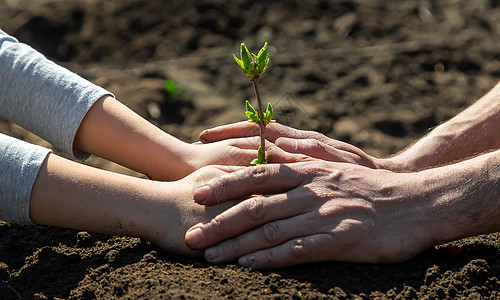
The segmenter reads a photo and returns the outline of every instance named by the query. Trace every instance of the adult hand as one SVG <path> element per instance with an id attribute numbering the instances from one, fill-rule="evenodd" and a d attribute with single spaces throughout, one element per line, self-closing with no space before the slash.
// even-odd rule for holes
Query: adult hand
<path id="1" fill-rule="evenodd" d="M 196 202 L 210 205 L 254 195 L 220 214 L 208 223 L 199 223 L 186 233 L 186 243 L 193 249 L 206 249 L 205 257 L 209 262 L 220 263 L 237 259 L 241 265 L 255 268 L 278 267 L 308 262 L 331 260 L 386 263 L 406 260 L 435 244 L 436 234 L 430 234 L 426 221 L 431 219 L 432 198 L 421 196 L 428 191 L 418 184 L 425 178 L 417 173 L 395 173 L 385 170 L 376 170 L 352 164 L 313 161 L 291 164 L 271 164 L 241 169 L 219 177 L 195 190 L 194 197 Z"/>
<path id="2" fill-rule="evenodd" d="M 271 123 L 266 126 L 266 139 L 272 142 L 277 146 L 289 153 L 305 155 L 312 158 L 320 159 L 335 162 L 345 162 L 357 164 L 371 168 L 388 169 L 397 169 L 390 159 L 380 159 L 369 155 L 360 149 L 352 145 L 328 137 L 318 132 L 299 130 L 277 123 Z M 199 138 L 201 142 L 206 144 L 238 137 L 259 136 L 259 127 L 255 124 L 245 121 L 221 126 L 206 130 L 201 133 Z M 291 160 L 284 160 L 279 157 L 270 157 L 271 162 L 288 162 Z"/>

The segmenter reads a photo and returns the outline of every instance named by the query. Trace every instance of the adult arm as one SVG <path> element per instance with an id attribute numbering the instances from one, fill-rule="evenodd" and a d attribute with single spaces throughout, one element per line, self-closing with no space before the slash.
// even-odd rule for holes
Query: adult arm
<path id="1" fill-rule="evenodd" d="M 497 84 L 494 88 L 468 108 L 450 120 L 438 126 L 428 134 L 408 148 L 400 153 L 388 158 L 379 158 L 368 155 L 358 148 L 343 142 L 329 138 L 317 132 L 298 130 L 279 124 L 269 124 L 266 128 L 266 138 L 287 152 L 304 154 L 311 157 L 330 161 L 354 163 L 373 168 L 386 169 L 401 172 L 408 172 L 421 170 L 458 161 L 478 154 L 500 148 L 500 84 Z M 200 135 L 200 141 L 207 143 L 243 136 L 251 136 L 258 135 L 258 127 L 248 122 L 240 122 L 203 131 Z M 268 159 L 277 162 L 298 161 L 308 159 L 302 156 L 275 156 Z"/>
<path id="2" fill-rule="evenodd" d="M 377 170 L 352 164 L 317 161 L 287 164 L 272 164 L 251 168 L 244 168 L 215 179 L 196 190 L 194 196 L 196 201 L 207 204 L 218 203 L 251 195 L 260 194 L 238 204 L 219 215 L 209 222 L 197 224 L 186 233 L 186 242 L 192 249 L 205 249 L 205 257 L 209 262 L 219 263 L 237 259 L 241 265 L 258 268 L 283 266 L 315 261 L 337 260 L 342 261 L 384 263 L 404 261 L 434 245 L 462 237 L 492 232 L 500 230 L 500 150 L 457 163 L 413 173 L 397 173 L 386 170 Z"/>

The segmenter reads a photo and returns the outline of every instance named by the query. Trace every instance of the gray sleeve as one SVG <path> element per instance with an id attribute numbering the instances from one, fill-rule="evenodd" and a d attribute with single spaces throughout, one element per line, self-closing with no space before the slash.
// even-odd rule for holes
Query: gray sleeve
<path id="1" fill-rule="evenodd" d="M 83 160 L 88 155 L 73 149 L 73 143 L 76 132 L 83 118 L 92 105 L 103 96 L 112 94 L 80 77 L 76 74 L 55 64 L 27 45 L 20 43 L 14 38 L 0 30 L 0 116 L 17 124 L 45 139 L 61 150 Z M 6 221 L 22 224 L 30 224 L 29 209 L 32 188 L 37 175 L 43 162 L 50 150 L 42 147 L 29 144 L 8 136 L 0 134 L 0 219 Z"/>
<path id="2" fill-rule="evenodd" d="M 50 150 L 42 147 L 30 144 L 8 136 L 0 134 L 0 220 L 21 224 L 30 224 L 32 223 L 29 217 L 29 207 L 32 188 L 39 171 L 40 167 Z"/>
<path id="3" fill-rule="evenodd" d="M 78 158 L 83 159 L 88 155 L 73 149 L 74 137 L 83 118 L 92 105 L 103 96 L 112 94 L 104 89 L 91 83 L 74 73 L 52 62 L 26 44 L 20 43 L 14 38 L 0 30 L 0 116 L 6 119 L 16 123 L 50 142 L 59 149 Z"/>

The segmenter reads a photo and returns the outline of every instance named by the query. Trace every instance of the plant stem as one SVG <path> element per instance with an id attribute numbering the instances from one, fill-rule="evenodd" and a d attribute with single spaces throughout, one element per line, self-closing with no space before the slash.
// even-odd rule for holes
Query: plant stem
<path id="1" fill-rule="evenodd" d="M 263 152 L 264 160 L 265 158 L 265 132 L 264 117 L 262 103 L 259 90 L 258 83 L 259 77 L 257 76 L 251 80 L 253 84 L 256 96 L 258 103 L 259 124 L 260 130 L 260 140 L 261 148 Z"/>

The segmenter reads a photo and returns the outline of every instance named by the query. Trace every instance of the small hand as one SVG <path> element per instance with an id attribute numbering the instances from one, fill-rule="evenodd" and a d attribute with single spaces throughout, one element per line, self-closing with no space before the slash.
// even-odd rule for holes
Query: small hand
<path id="1" fill-rule="evenodd" d="M 193 171 L 207 165 L 230 165 L 249 166 L 252 160 L 257 157 L 257 150 L 260 144 L 260 141 L 258 137 L 246 137 L 244 138 L 235 138 L 216 142 L 208 144 L 197 143 L 189 145 L 189 158 L 188 163 L 191 167 Z M 266 149 L 273 145 L 270 143 L 266 143 Z"/>
<path id="2" fill-rule="evenodd" d="M 313 158 L 337 162 L 345 162 L 357 164 L 372 168 L 382 168 L 391 169 L 390 161 L 373 157 L 367 154 L 358 148 L 349 144 L 328 137 L 317 132 L 300 130 L 296 129 L 277 123 L 272 123 L 266 126 L 266 139 L 287 152 L 295 154 L 302 154 Z M 200 141 L 205 144 L 237 137 L 243 137 L 258 136 L 259 132 L 258 126 L 252 123 L 246 122 L 239 122 L 234 124 L 224 125 L 203 131 L 200 135 Z M 284 159 L 277 157 L 269 157 L 270 162 L 291 162 L 291 159 Z M 296 162 L 304 160 L 299 158 Z"/>

